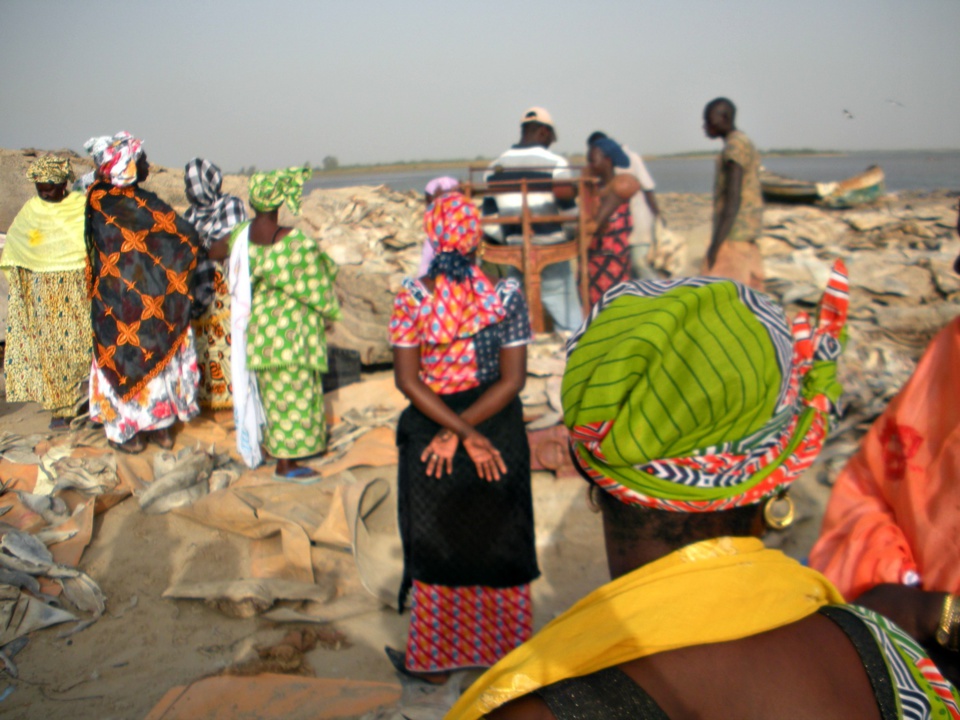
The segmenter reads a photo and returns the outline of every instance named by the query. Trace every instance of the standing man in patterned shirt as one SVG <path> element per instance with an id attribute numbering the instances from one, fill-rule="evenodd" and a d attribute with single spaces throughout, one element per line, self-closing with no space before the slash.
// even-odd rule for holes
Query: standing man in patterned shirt
<path id="1" fill-rule="evenodd" d="M 762 231 L 762 212 L 763 206 L 759 174 L 760 156 L 750 139 L 735 126 L 736 108 L 730 100 L 720 97 L 707 104 L 704 111 L 704 129 L 708 138 L 723 138 L 724 147 L 717 159 L 714 193 L 713 231 L 702 274 L 732 278 L 758 290 L 763 290 L 763 270 L 762 259 L 756 242 Z"/>

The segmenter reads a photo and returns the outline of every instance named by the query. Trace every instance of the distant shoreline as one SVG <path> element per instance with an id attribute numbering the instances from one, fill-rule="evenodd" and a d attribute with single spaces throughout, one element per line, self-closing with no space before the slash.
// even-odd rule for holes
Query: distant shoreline
<path id="1" fill-rule="evenodd" d="M 469 166 L 487 166 L 495 158 L 474 158 L 470 159 L 400 161 L 385 163 L 361 164 L 342 166 L 332 170 L 314 169 L 315 177 L 335 177 L 359 174 L 451 170 L 461 170 Z M 854 153 L 871 152 L 807 149 L 771 149 L 759 151 L 764 158 L 801 157 L 842 157 Z M 702 160 L 716 157 L 717 151 L 689 151 L 687 152 L 660 154 L 648 154 L 643 156 L 645 161 L 664 160 Z M 585 164 L 586 158 L 582 153 L 566 156 L 572 164 Z M 882 151 L 885 152 L 951 152 L 951 150 L 922 150 Z"/>
<path id="2" fill-rule="evenodd" d="M 495 158 L 485 158 L 442 160 L 422 160 L 416 161 L 350 165 L 331 170 L 324 170 L 320 168 L 314 168 L 315 174 L 331 177 L 370 173 L 383 173 L 407 171 L 455 169 L 460 170 L 468 166 L 488 166 Z M 764 157 L 792 157 L 796 156 L 817 157 L 827 157 L 842 156 L 848 153 L 840 151 L 803 149 L 795 150 L 776 150 L 760 151 Z M 645 160 L 682 159 L 701 159 L 715 157 L 717 152 L 705 151 L 685 152 L 659 155 L 653 154 L 643 156 Z M 586 158 L 582 153 L 566 156 L 572 164 L 586 164 Z"/>

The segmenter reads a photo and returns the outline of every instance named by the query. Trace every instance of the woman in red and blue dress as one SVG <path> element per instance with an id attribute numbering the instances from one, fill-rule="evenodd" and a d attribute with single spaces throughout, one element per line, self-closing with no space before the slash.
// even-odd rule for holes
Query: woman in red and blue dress
<path id="1" fill-rule="evenodd" d="M 495 284 L 477 267 L 476 251 L 482 237 L 478 208 L 456 191 L 438 197 L 426 210 L 424 227 L 437 252 L 425 277 L 406 281 L 396 299 L 390 325 L 397 386 L 412 402 L 400 418 L 396 436 L 399 448 L 398 513 L 404 552 L 404 578 L 399 597 L 402 609 L 409 594 L 411 617 L 405 654 L 388 648 L 387 652 L 398 671 L 435 683 L 445 682 L 452 670 L 490 666 L 532 634 L 531 581 L 540 576 L 535 551 L 529 451 L 519 396 L 526 379 L 526 346 L 532 338 L 527 305 L 518 282 L 510 278 Z"/>
<path id="2" fill-rule="evenodd" d="M 630 206 L 630 198 L 640 190 L 640 183 L 632 174 L 615 172 L 617 168 L 626 169 L 629 165 L 629 159 L 620 145 L 611 139 L 605 137 L 594 141 L 588 148 L 588 161 L 592 172 L 599 180 L 598 206 L 595 217 L 597 227 L 588 249 L 589 300 L 591 306 L 595 305 L 609 288 L 633 279 L 633 267 L 631 249 L 629 242 L 633 229 L 633 222 Z"/>

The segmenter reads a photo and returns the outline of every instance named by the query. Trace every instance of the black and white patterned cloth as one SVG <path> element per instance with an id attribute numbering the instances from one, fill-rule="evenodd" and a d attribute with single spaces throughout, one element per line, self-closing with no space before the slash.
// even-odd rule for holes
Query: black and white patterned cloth
<path id="1" fill-rule="evenodd" d="M 194 226 L 207 250 L 212 243 L 227 236 L 233 227 L 247 219 L 247 214 L 243 201 L 234 196 L 221 193 L 222 173 L 218 167 L 205 159 L 193 158 L 185 165 L 185 193 L 192 206 L 184 214 L 185 219 Z"/>
<path id="2" fill-rule="evenodd" d="M 202 246 L 192 283 L 194 299 L 190 314 L 195 319 L 199 318 L 214 299 L 217 265 L 206 256 L 212 243 L 227 237 L 234 227 L 247 219 L 246 207 L 238 197 L 221 193 L 222 173 L 217 166 L 205 159 L 193 158 L 185 165 L 185 193 L 192 206 L 184 214 L 185 219 L 195 227 L 202 242 Z"/>

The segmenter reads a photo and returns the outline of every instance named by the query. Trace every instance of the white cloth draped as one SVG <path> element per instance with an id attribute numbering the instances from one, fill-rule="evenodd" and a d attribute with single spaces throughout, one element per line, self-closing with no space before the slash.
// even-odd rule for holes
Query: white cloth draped
<path id="1" fill-rule="evenodd" d="M 246 361 L 246 332 L 250 317 L 252 304 L 249 265 L 249 222 L 238 230 L 229 259 L 228 278 L 231 294 L 231 310 L 233 407 L 238 451 L 245 463 L 252 468 L 259 466 L 263 460 L 261 448 L 265 415 L 260 396 L 255 373 L 248 371 Z"/>

